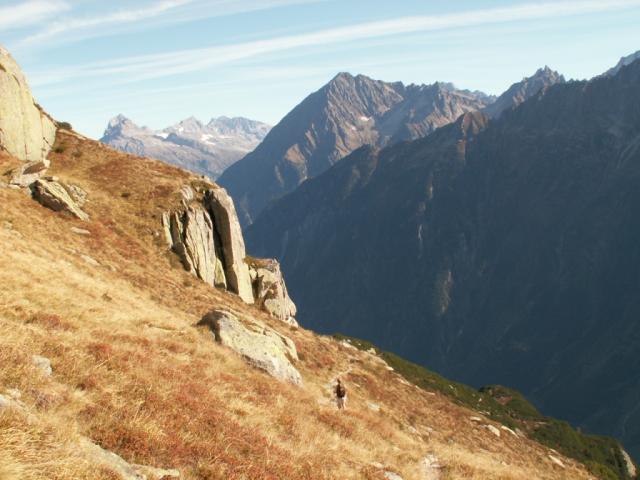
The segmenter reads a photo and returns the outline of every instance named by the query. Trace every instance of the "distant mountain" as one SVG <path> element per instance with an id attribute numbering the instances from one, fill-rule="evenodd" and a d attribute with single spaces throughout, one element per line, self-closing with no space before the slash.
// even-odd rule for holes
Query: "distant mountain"
<path id="1" fill-rule="evenodd" d="M 498 117 L 503 111 L 514 108 L 543 89 L 559 83 L 565 83 L 564 77 L 557 72 L 552 70 L 547 66 L 536 71 L 531 77 L 525 77 L 521 82 L 515 83 L 506 91 L 493 103 L 484 108 L 484 112 L 491 117 Z"/>
<path id="2" fill-rule="evenodd" d="M 640 59 L 640 50 L 625 57 L 622 57 L 616 65 L 603 74 L 607 76 L 612 76 L 618 73 L 622 67 L 630 64 L 639 59 Z"/>
<path id="3" fill-rule="evenodd" d="M 241 221 L 245 225 L 250 224 L 268 203 L 293 190 L 305 180 L 316 176 L 362 145 L 382 146 L 400 141 L 424 137 L 438 128 L 452 122 L 463 113 L 481 109 L 495 99 L 482 93 L 455 89 L 451 84 L 413 85 L 406 86 L 399 82 L 390 83 L 374 80 L 362 75 L 354 76 L 341 72 L 326 85 L 306 98 L 276 125 L 256 149 L 224 172 L 219 181 L 235 199 Z"/>
<path id="4" fill-rule="evenodd" d="M 111 120 L 100 141 L 122 151 L 161 160 L 216 179 L 223 170 L 255 148 L 266 136 L 271 127 L 266 124 L 240 117 L 232 118 L 224 117 L 214 118 L 206 125 L 192 117 L 184 120 L 173 126 L 157 131 L 137 125 L 123 115 L 119 115 Z"/>
<path id="5" fill-rule="evenodd" d="M 304 183 L 294 192 L 271 204 L 246 231 L 247 247 L 257 255 L 278 257 L 298 308 L 298 319 L 303 326 L 326 332 L 339 332 L 364 338 L 454 378 L 477 385 L 491 381 L 513 386 L 528 394 L 545 412 L 565 418 L 592 431 L 612 434 L 622 439 L 635 455 L 640 455 L 640 336 L 638 326 L 640 315 L 640 76 L 640 60 L 611 76 L 555 84 L 493 119 L 480 112 L 470 113 L 423 139 L 384 148 L 361 147 L 320 176 Z"/>

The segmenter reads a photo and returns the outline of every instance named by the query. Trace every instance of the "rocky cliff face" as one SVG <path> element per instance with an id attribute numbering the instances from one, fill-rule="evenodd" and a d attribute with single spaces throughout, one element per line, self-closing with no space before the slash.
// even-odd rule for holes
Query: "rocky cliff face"
<path id="1" fill-rule="evenodd" d="M 193 186 L 185 185 L 181 190 L 181 207 L 164 213 L 161 217 L 166 239 L 169 246 L 181 259 L 185 269 L 212 286 L 226 289 L 238 295 L 247 304 L 257 303 L 257 306 L 277 318 L 292 325 L 298 325 L 295 319 L 296 309 L 295 305 L 288 295 L 283 275 L 276 260 L 267 259 L 255 259 L 246 257 L 244 239 L 233 202 L 224 189 L 204 179 Z"/>
<path id="2" fill-rule="evenodd" d="M 254 149 L 264 138 L 270 129 L 267 124 L 239 117 L 234 118 L 222 117 L 212 119 L 209 123 L 205 124 L 192 117 L 184 120 L 177 124 L 158 131 L 137 125 L 121 114 L 111 119 L 100 141 L 124 152 L 159 159 L 166 162 L 215 179 L 228 167 Z"/>
<path id="3" fill-rule="evenodd" d="M 45 160 L 55 139 L 56 129 L 55 122 L 35 103 L 26 79 L 19 67 L 8 51 L 0 47 L 0 108 L 0 147 L 15 157 L 25 161 L 33 162 Z"/>
<path id="4" fill-rule="evenodd" d="M 452 121 L 465 112 L 481 109 L 494 99 L 478 93 L 459 90 L 448 84 L 414 85 L 406 86 L 399 82 L 389 83 L 374 80 L 362 75 L 354 76 L 342 72 L 322 88 L 308 97 L 281 121 L 255 150 L 226 170 L 218 182 L 227 189 L 237 203 L 241 224 L 249 225 L 269 202 L 293 190 L 305 180 L 319 175 L 346 155 L 363 145 L 381 146 L 403 140 L 419 138 Z"/>
<path id="5" fill-rule="evenodd" d="M 383 149 L 362 148 L 268 208 L 246 232 L 247 245 L 254 253 L 279 258 L 298 306 L 301 324 L 326 332 L 340 332 L 366 338 L 460 380 L 478 384 L 491 381 L 511 385 L 531 396 L 545 411 L 579 424 L 588 429 L 620 437 L 636 456 L 640 451 L 640 413 L 636 407 L 640 394 L 636 373 L 640 367 L 640 343 L 636 331 L 640 308 L 638 282 L 640 275 L 640 231 L 635 220 L 640 213 L 640 62 L 635 61 L 612 76 L 554 85 L 493 120 L 471 113 L 425 138 Z"/>

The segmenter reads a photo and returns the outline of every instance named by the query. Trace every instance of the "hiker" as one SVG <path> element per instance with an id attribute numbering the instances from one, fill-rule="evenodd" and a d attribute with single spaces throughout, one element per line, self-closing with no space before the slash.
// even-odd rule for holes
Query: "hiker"
<path id="1" fill-rule="evenodd" d="M 339 378 L 338 377 L 335 392 L 337 401 L 337 405 L 338 409 L 345 409 L 346 407 L 346 389 Z"/>

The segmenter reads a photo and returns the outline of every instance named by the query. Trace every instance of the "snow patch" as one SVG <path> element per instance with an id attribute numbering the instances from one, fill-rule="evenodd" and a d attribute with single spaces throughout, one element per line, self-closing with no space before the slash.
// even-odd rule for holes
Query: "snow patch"
<path id="1" fill-rule="evenodd" d="M 154 134 L 154 136 L 162 139 L 166 139 L 169 135 L 168 133 L 164 132 L 158 132 Z"/>
<path id="2" fill-rule="evenodd" d="M 211 134 L 202 134 L 200 138 L 201 141 L 210 145 L 216 145 L 216 143 L 210 140 L 213 138 L 215 138 L 215 136 Z"/>

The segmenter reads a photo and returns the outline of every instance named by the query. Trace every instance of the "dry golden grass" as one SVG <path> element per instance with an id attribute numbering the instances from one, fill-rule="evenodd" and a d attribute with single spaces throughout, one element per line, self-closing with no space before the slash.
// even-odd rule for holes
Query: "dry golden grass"
<path id="1" fill-rule="evenodd" d="M 92 218 L 87 224 L 42 207 L 20 191 L 0 187 L 0 395 L 10 388 L 19 390 L 26 409 L 0 409 L 0 479 L 116 479 L 116 474 L 91 463 L 74 447 L 83 435 L 130 462 L 180 470 L 185 479 L 383 479 L 385 470 L 396 472 L 406 480 L 424 478 L 423 458 L 434 453 L 442 465 L 442 479 L 591 479 L 582 466 L 563 458 L 566 469 L 552 464 L 547 449 L 527 439 L 504 434 L 499 438 L 468 419 L 475 413 L 453 404 L 445 397 L 410 386 L 376 357 L 331 340 L 272 320 L 233 295 L 211 288 L 186 273 L 162 242 L 160 214 L 179 201 L 178 188 L 198 178 L 155 161 L 121 154 L 95 143 L 61 132 L 50 173 L 87 190 L 90 200 L 84 208 Z M 229 308 L 240 316 L 254 316 L 293 339 L 300 353 L 299 369 L 305 382 L 302 388 L 284 384 L 246 365 L 238 356 L 214 343 L 209 332 L 194 326 L 204 313 L 214 308 Z M 349 389 L 348 410 L 339 413 L 332 402 L 331 387 L 337 375 L 345 380 Z M 50 358 L 54 371 L 52 378 L 42 375 L 31 363 L 32 354 Z M 17 162 L 0 153 L 0 174 Z M 72 225 L 89 230 L 90 236 L 71 233 Z"/>

